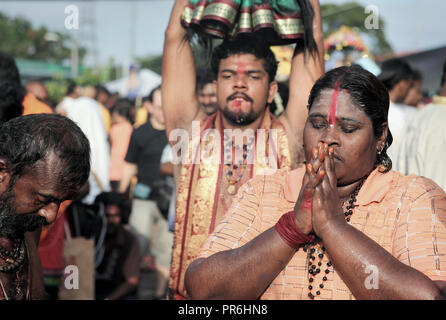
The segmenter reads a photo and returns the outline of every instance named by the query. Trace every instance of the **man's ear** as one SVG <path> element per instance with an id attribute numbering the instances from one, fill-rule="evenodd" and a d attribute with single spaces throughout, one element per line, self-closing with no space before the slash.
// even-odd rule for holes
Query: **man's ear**
<path id="1" fill-rule="evenodd" d="M 10 179 L 10 174 L 8 165 L 5 159 L 1 158 L 0 159 L 0 194 L 6 191 L 9 185 Z"/>
<path id="2" fill-rule="evenodd" d="M 276 92 L 277 94 L 278 88 L 278 83 L 276 81 L 272 81 L 269 85 L 268 98 L 268 104 L 270 104 L 273 102 Z"/>

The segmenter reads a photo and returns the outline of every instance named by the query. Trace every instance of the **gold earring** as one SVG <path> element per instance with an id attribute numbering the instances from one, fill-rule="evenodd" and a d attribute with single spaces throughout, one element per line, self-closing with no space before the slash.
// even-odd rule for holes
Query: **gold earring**
<path id="1" fill-rule="evenodd" d="M 382 146 L 377 152 L 378 155 L 382 155 L 381 154 L 384 148 Z"/>

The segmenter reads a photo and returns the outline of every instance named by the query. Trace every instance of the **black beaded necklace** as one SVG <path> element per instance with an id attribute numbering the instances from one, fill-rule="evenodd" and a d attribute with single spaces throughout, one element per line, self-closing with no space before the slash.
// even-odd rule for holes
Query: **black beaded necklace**
<path id="1" fill-rule="evenodd" d="M 327 275 L 331 272 L 329 268 L 332 266 L 331 260 L 326 263 L 326 268 L 324 271 L 324 275 L 321 282 L 318 287 L 314 287 L 314 277 L 321 272 L 322 266 L 322 261 L 324 257 L 326 249 L 323 245 L 317 253 L 318 262 L 315 264 L 316 258 L 315 254 L 316 250 L 317 242 L 313 242 L 308 244 L 304 246 L 303 251 L 307 253 L 308 280 L 309 283 L 308 288 L 309 291 L 308 296 L 310 299 L 314 299 L 313 289 L 318 290 L 314 293 L 318 296 L 321 294 L 320 289 L 324 289 L 324 282 L 328 280 Z M 355 205 L 357 195 L 364 182 L 367 178 L 367 176 L 362 179 L 361 183 L 357 186 L 351 195 L 348 201 L 348 204 L 344 213 L 345 219 L 348 223 L 350 221 L 350 217 L 353 213 L 353 209 Z"/>
<path id="2" fill-rule="evenodd" d="M 0 266 L 0 272 L 9 272 L 16 269 L 17 268 L 23 263 L 25 256 L 25 245 L 23 239 L 14 242 L 14 245 L 12 251 L 8 251 L 8 250 L 1 246 L 0 247 L 0 257 L 8 264 L 4 266 Z"/>

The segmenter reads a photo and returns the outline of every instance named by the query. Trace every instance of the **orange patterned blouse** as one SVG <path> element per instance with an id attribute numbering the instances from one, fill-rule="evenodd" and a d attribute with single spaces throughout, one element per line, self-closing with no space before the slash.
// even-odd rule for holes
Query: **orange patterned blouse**
<path id="1" fill-rule="evenodd" d="M 400 261 L 422 272 L 433 280 L 446 280 L 446 196 L 443 190 L 430 179 L 414 175 L 404 176 L 398 172 L 392 171 L 384 174 L 375 170 L 369 176 L 360 190 L 350 222 L 355 227 L 380 245 Z M 293 209 L 300 190 L 304 169 L 300 168 L 292 171 L 281 170 L 270 176 L 256 176 L 241 187 L 229 211 L 203 245 L 199 257 L 207 257 L 217 252 L 242 246 L 274 225 L 283 214 Z M 307 254 L 300 248 L 288 264 L 273 281 L 261 297 L 261 299 L 308 299 L 308 285 Z M 354 299 L 352 294 L 337 272 L 332 267 L 328 275 L 322 272 L 315 276 L 315 283 L 321 283 L 323 275 L 328 278 L 316 299 L 323 299 L 327 300 Z M 326 253 L 321 262 L 325 265 L 330 260 Z"/>

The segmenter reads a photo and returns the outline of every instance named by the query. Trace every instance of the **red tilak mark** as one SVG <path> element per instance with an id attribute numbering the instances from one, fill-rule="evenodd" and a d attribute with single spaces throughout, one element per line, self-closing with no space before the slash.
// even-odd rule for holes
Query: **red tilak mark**
<path id="1" fill-rule="evenodd" d="M 328 117 L 329 125 L 333 125 L 335 124 L 336 112 L 337 100 L 338 94 L 338 90 L 340 83 L 338 82 L 336 82 L 335 86 L 331 99 L 329 108 L 329 112 Z"/>
<path id="2" fill-rule="evenodd" d="M 244 74 L 246 71 L 246 65 L 244 63 L 240 62 L 239 64 L 238 62 L 237 72 L 240 76 L 240 74 Z"/>
<path id="3" fill-rule="evenodd" d="M 304 192 L 303 197 L 303 201 L 301 206 L 301 210 L 302 209 L 312 210 L 313 199 L 312 198 L 312 194 L 311 190 L 306 189 Z"/>

